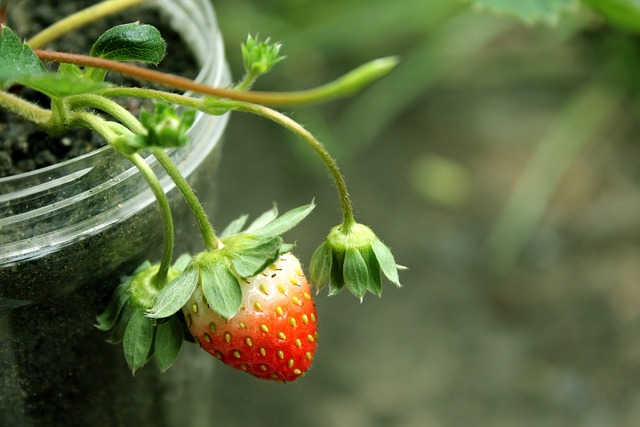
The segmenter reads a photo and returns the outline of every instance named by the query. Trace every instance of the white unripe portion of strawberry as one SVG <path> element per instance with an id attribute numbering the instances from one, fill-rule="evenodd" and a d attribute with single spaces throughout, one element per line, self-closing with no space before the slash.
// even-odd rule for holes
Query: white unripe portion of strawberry
<path id="1" fill-rule="evenodd" d="M 311 365 L 317 346 L 317 314 L 308 282 L 296 257 L 289 253 L 283 255 L 259 274 L 247 279 L 238 278 L 242 291 L 242 301 L 240 311 L 230 319 L 226 319 L 210 308 L 199 284 L 183 310 L 189 329 L 202 348 L 226 364 L 262 379 L 285 381 L 292 381 L 303 375 Z"/>

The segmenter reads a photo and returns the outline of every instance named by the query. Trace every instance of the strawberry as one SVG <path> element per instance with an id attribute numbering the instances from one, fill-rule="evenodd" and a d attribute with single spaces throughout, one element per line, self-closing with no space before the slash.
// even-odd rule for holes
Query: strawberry
<path id="1" fill-rule="evenodd" d="M 277 260 L 255 276 L 243 279 L 236 275 L 242 290 L 242 300 L 239 311 L 227 320 L 208 305 L 201 286 L 198 285 L 183 309 L 189 330 L 203 349 L 231 367 L 245 371 L 261 379 L 284 381 L 292 381 L 303 375 L 311 365 L 317 346 L 316 308 L 312 298 L 309 285 L 295 256 L 288 253 L 279 256 Z"/>

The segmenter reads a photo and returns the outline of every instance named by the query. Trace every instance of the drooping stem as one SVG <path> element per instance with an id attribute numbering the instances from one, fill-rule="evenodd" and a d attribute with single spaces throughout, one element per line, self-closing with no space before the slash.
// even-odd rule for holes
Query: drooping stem
<path id="1" fill-rule="evenodd" d="M 153 171 L 143 158 L 139 154 L 135 153 L 128 156 L 129 160 L 134 164 L 143 175 L 157 200 L 160 208 L 163 225 L 163 234 L 164 234 L 162 255 L 159 269 L 157 275 L 159 283 L 164 283 L 169 271 L 173 254 L 174 242 L 174 228 L 172 216 L 168 200 L 160 183 L 157 177 Z"/>
<path id="2" fill-rule="evenodd" d="M 329 171 L 334 182 L 339 195 L 343 217 L 343 229 L 346 233 L 356 223 L 354 217 L 352 205 L 344 178 L 339 169 L 337 164 L 321 142 L 301 125 L 280 112 L 264 106 L 248 103 L 238 102 L 228 103 L 232 105 L 234 110 L 251 113 L 268 119 L 282 126 L 304 140 L 314 151 L 321 159 Z"/>
<path id="3" fill-rule="evenodd" d="M 152 148 L 151 151 L 161 165 L 166 171 L 182 194 L 186 202 L 194 215 L 202 236 L 206 249 L 210 251 L 217 250 L 220 246 L 220 242 L 212 226 L 202 205 L 191 187 L 165 151 L 160 148 Z"/>
<path id="4" fill-rule="evenodd" d="M 174 242 L 174 227 L 172 215 L 168 200 L 160 183 L 156 175 L 143 158 L 139 154 L 135 153 L 127 156 L 140 172 L 143 176 L 153 193 L 159 206 L 163 225 L 163 247 L 161 260 L 159 270 L 156 276 L 159 283 L 164 283 L 170 267 L 173 254 Z M 90 128 L 104 138 L 110 144 L 118 135 L 114 129 L 114 125 L 122 126 L 114 122 L 110 122 L 94 114 L 86 112 L 78 112 L 70 114 L 69 119 L 71 125 Z"/>
<path id="5" fill-rule="evenodd" d="M 44 29 L 31 38 L 27 43 L 32 49 L 37 49 L 57 39 L 67 33 L 99 19 L 130 7 L 143 3 L 148 0 L 107 0 L 79 11 L 63 19 Z"/>

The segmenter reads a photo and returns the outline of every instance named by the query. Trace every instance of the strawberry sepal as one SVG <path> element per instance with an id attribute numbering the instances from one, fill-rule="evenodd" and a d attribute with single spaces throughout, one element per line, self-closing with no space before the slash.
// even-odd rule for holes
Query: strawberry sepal
<path id="1" fill-rule="evenodd" d="M 217 256 L 217 253 L 205 253 L 200 254 L 199 259 L 200 283 L 203 293 L 207 299 L 211 308 L 227 319 L 232 317 L 239 311 L 242 298 L 242 292 L 238 281 L 224 256 Z"/>
<path id="2" fill-rule="evenodd" d="M 225 246 L 222 250 L 238 275 L 242 277 L 250 277 L 261 271 L 278 257 L 283 241 L 280 236 L 260 238 L 257 236 L 242 233 L 227 239 L 224 242 Z"/>
<path id="3" fill-rule="evenodd" d="M 380 296 L 382 291 L 381 278 L 382 273 L 391 282 L 400 287 L 398 271 L 401 267 L 396 264 L 390 249 L 380 241 L 371 229 L 361 224 L 356 223 L 349 226 L 341 224 L 333 228 L 325 239 L 313 254 L 310 266 L 310 278 L 319 291 L 329 284 L 329 295 L 335 295 L 345 287 L 354 295 L 362 300 L 367 291 Z"/>
<path id="4" fill-rule="evenodd" d="M 182 276 L 181 272 L 187 259 L 182 256 L 170 269 L 168 275 L 162 279 L 158 278 L 159 265 L 153 265 L 146 261 L 139 267 L 133 275 L 122 282 L 115 290 L 110 301 L 105 309 L 97 318 L 96 328 L 109 333 L 108 342 L 112 344 L 122 343 L 125 358 L 130 370 L 134 373 L 154 357 L 161 371 L 168 369 L 177 358 L 184 336 L 183 328 L 184 319 L 181 312 L 173 313 L 165 318 L 155 319 L 146 316 L 146 312 L 154 304 L 160 289 L 166 287 L 167 282 L 171 283 L 176 278 Z"/>

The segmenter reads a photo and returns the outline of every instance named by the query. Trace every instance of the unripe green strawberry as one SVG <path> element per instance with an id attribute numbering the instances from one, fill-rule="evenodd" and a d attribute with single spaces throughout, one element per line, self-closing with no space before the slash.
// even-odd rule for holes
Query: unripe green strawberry
<path id="1" fill-rule="evenodd" d="M 285 381 L 293 381 L 302 375 L 311 365 L 317 346 L 317 334 L 316 311 L 309 285 L 302 271 L 299 261 L 291 253 L 283 255 L 258 275 L 245 279 L 238 278 L 242 289 L 242 302 L 239 313 L 227 320 L 209 307 L 199 285 L 183 309 L 189 329 L 202 348 L 231 367 L 245 371 L 261 379 Z"/>

